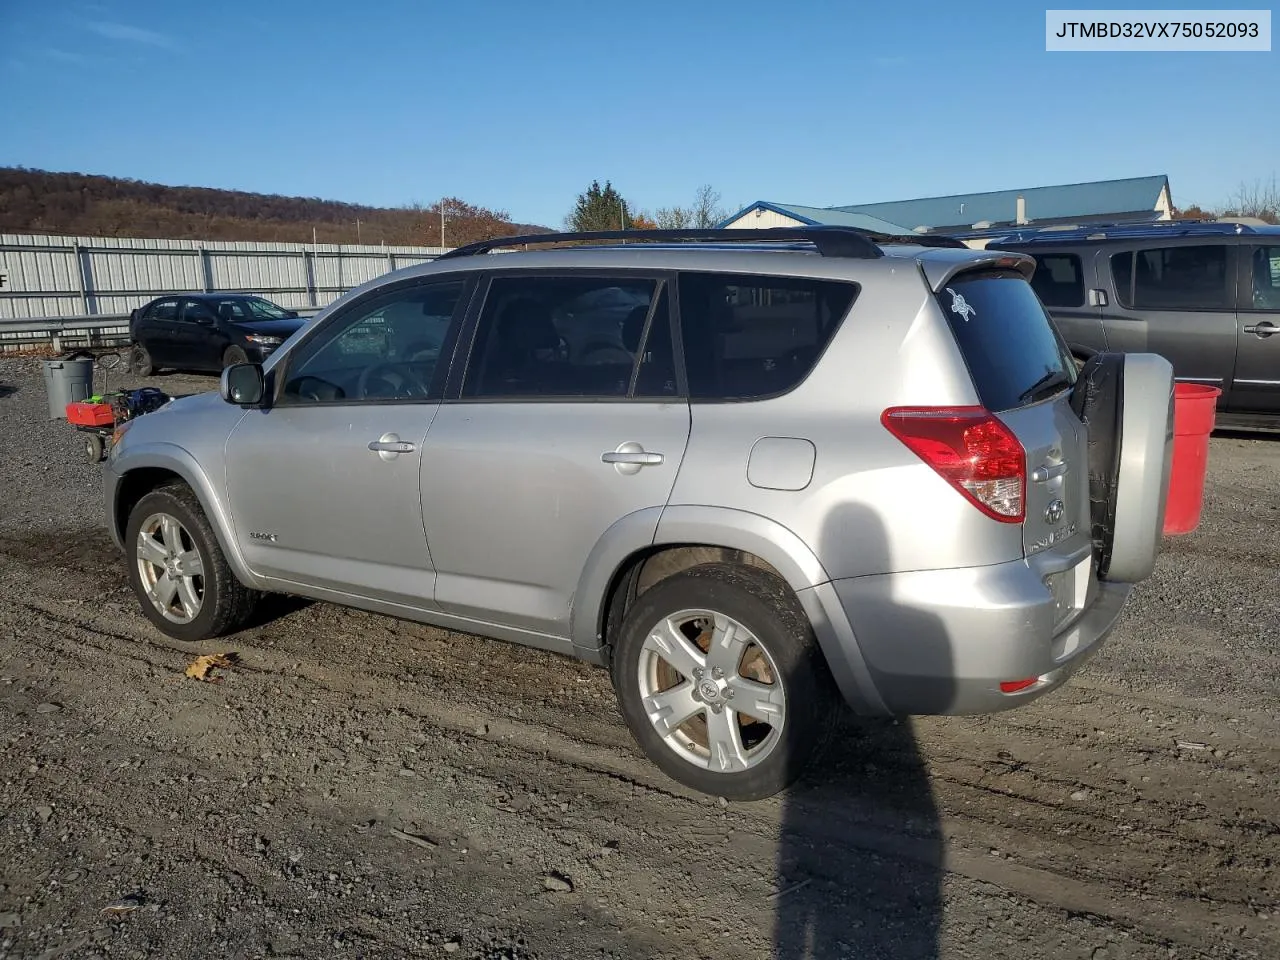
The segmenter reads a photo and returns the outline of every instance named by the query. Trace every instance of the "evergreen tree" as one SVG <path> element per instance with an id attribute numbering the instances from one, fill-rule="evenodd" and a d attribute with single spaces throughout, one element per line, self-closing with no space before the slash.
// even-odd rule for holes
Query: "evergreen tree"
<path id="1" fill-rule="evenodd" d="M 578 196 L 574 209 L 566 219 L 566 227 L 569 231 L 582 232 L 617 230 L 631 227 L 633 218 L 627 203 L 608 180 L 603 188 L 596 179 L 586 191 Z"/>

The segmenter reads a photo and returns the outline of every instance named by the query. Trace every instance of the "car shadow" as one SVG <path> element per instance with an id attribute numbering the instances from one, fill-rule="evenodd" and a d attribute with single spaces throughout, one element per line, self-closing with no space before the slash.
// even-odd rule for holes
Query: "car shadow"
<path id="1" fill-rule="evenodd" d="M 20 389 L 15 385 L 0 383 L 0 399 L 4 399 L 16 394 Z"/>
<path id="2" fill-rule="evenodd" d="M 266 593 L 260 597 L 250 617 L 240 629 L 247 630 L 263 628 L 311 606 L 316 602 L 308 598 L 278 593 Z"/>
<path id="3" fill-rule="evenodd" d="M 945 847 L 926 760 L 917 744 L 914 724 L 905 718 L 859 718 L 848 712 L 839 720 L 824 758 L 785 796 L 777 855 L 773 955 L 776 960 L 880 957 L 898 960 L 933 960 L 940 955 Z M 914 665 L 928 664 L 932 676 L 950 677 L 952 640 L 939 617 L 888 601 L 888 607 L 859 616 L 854 627 L 871 619 L 890 624 L 898 669 L 909 672 Z M 861 557 L 879 558 L 878 569 L 893 569 L 890 546 L 878 516 L 861 506 L 838 509 L 822 534 L 822 557 L 847 552 L 852 543 Z M 929 702 L 940 706 L 954 698 L 954 684 L 945 679 L 927 684 Z"/>

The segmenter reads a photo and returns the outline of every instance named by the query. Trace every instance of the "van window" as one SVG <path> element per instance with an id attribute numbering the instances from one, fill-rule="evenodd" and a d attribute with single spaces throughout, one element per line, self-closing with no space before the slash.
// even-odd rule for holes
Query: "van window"
<path id="1" fill-rule="evenodd" d="M 958 276 L 939 292 L 938 299 L 965 360 L 981 404 L 994 413 L 1032 404 L 1071 386 L 1076 380 L 1076 367 L 1066 345 L 1031 286 L 1020 274 L 1004 271 L 977 271 Z"/>
<path id="2" fill-rule="evenodd" d="M 1280 311 L 1280 246 L 1256 247 L 1252 254 L 1252 291 L 1250 302 L 1251 309 L 1269 311 Z"/>
<path id="3" fill-rule="evenodd" d="M 1206 309 L 1230 309 L 1233 298 L 1227 270 L 1227 246 L 1219 244 L 1160 247 L 1113 255 L 1111 261 L 1118 296 L 1122 305 L 1132 309 L 1179 310 Z"/>
<path id="4" fill-rule="evenodd" d="M 1037 267 L 1031 281 L 1031 286 L 1044 304 L 1050 307 L 1078 307 L 1084 304 L 1084 284 L 1080 257 L 1072 254 L 1042 254 L 1035 256 Z"/>

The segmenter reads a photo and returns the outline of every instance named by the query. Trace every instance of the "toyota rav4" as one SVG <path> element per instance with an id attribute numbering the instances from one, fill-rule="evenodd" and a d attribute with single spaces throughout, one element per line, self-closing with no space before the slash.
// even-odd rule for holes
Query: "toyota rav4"
<path id="1" fill-rule="evenodd" d="M 1025 254 L 970 250 L 944 238 L 881 236 L 847 228 L 543 234 L 474 244 L 373 280 L 341 296 L 265 362 L 228 366 L 218 392 L 181 398 L 120 428 L 104 470 L 106 518 L 146 617 L 171 638 L 195 642 L 240 629 L 263 592 L 295 594 L 558 652 L 608 667 L 625 721 L 643 751 L 675 781 L 724 798 L 764 798 L 792 784 L 823 744 L 837 708 L 873 715 L 983 713 L 1024 705 L 1064 682 L 1111 632 L 1133 584 L 1151 574 L 1160 538 L 1172 440 L 1173 370 L 1155 354 L 1099 354 L 1079 369 L 1029 283 L 1035 262 Z"/>

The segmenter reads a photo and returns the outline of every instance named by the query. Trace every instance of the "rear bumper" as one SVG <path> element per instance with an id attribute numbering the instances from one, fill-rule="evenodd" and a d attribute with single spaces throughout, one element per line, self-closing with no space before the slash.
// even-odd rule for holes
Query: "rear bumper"
<path id="1" fill-rule="evenodd" d="M 898 715 L 990 713 L 1020 706 L 1060 686 L 1096 652 L 1113 629 L 1131 590 L 1131 585 L 1100 582 L 1092 576 L 1089 565 L 1060 561 L 1055 568 L 1020 561 L 983 567 L 870 576 L 832 582 L 824 595 L 839 604 L 829 615 L 846 617 L 858 650 L 863 683 L 873 687 L 885 711 Z M 1057 602 L 1044 577 L 1054 572 L 1068 581 L 1065 613 L 1061 585 Z M 1035 678 L 1031 685 L 1014 693 L 1001 692 L 1000 683 Z"/>

